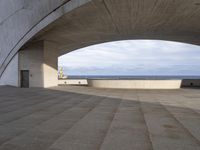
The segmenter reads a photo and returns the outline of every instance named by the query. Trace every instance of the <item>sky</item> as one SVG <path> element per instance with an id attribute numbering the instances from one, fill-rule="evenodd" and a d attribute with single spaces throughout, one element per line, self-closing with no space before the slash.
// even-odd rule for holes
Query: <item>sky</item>
<path id="1" fill-rule="evenodd" d="M 83 48 L 69 53 L 59 57 L 58 62 L 58 66 L 63 68 L 65 75 L 115 75 L 119 76 L 122 75 L 129 75 L 127 76 L 136 75 L 189 75 L 200 76 L 200 46 L 182 43 L 166 41 L 152 40 L 127 40 L 125 41 L 119 41 L 104 43 Z"/>

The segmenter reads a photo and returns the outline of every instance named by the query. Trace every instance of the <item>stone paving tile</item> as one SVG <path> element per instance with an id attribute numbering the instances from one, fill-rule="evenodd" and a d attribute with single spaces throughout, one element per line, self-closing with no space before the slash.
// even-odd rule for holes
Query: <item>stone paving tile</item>
<path id="1" fill-rule="evenodd" d="M 50 148 L 51 149 L 59 149 L 63 150 L 74 149 L 79 149 L 81 145 L 84 145 L 84 149 L 91 150 L 95 149 L 99 149 L 108 130 L 115 114 L 121 101 L 122 100 L 116 100 L 112 103 L 108 100 L 110 99 L 105 99 L 97 106 L 86 116 L 82 119 L 74 126 L 53 144 Z"/>
<path id="2" fill-rule="evenodd" d="M 16 120 L 20 118 L 42 110 L 47 110 L 46 108 L 53 106 L 54 107 L 58 104 L 59 104 L 67 100 L 67 98 L 63 98 L 65 99 L 59 97 L 59 98 L 54 97 L 48 98 L 47 99 L 42 97 L 41 98 L 43 101 L 39 103 L 31 105 L 26 107 L 21 107 L 24 109 L 19 109 L 12 111 L 7 112 L 9 113 L 0 114 L 0 125 L 2 125 L 6 123 L 8 123 L 14 120 Z"/>
<path id="3" fill-rule="evenodd" d="M 188 104 L 182 103 L 184 102 L 180 100 L 183 100 L 181 96 L 177 96 L 176 98 L 171 98 L 173 101 L 173 103 L 168 102 L 165 98 L 157 98 L 157 102 L 158 100 L 174 117 L 178 121 L 179 121 L 186 130 L 189 130 L 189 134 L 190 132 L 194 138 L 196 138 L 199 142 L 200 140 L 200 114 L 198 112 L 191 108 L 186 105 Z"/>
<path id="4" fill-rule="evenodd" d="M 24 89 L 2 86 L 0 89 L 0 150 L 91 150 L 135 150 L 143 150 L 147 149 L 164 150 L 200 150 L 200 121 L 200 93 L 198 89 L 162 90 L 125 90 L 103 89 L 96 89 L 85 87 L 56 87 L 49 89 L 36 88 Z"/>
<path id="5" fill-rule="evenodd" d="M 172 149 L 191 150 L 189 149 L 197 150 L 200 148 L 200 144 L 198 140 L 192 136 L 190 132 L 177 120 L 174 117 L 169 111 L 167 111 L 165 107 L 156 100 L 155 96 L 150 93 L 148 94 L 141 93 L 143 94 L 140 94 L 140 99 L 146 122 L 150 133 L 150 137 L 153 145 L 154 150 L 158 150 L 162 148 L 164 150 Z"/>
<path id="6" fill-rule="evenodd" d="M 22 134 L 17 136 L 0 146 L 0 149 L 6 149 L 11 146 L 15 145 L 21 149 L 19 150 L 44 150 L 48 148 L 53 142 L 63 134 L 80 119 L 92 109 L 100 102 L 100 99 L 91 101 L 91 99 L 87 99 L 82 101 L 79 100 L 78 102 L 82 102 L 77 104 L 79 105 L 75 105 L 68 110 L 67 109 L 61 113 L 55 116 L 43 123 L 37 126 L 33 129 L 29 129 L 31 130 Z M 52 120 L 54 124 L 58 124 L 57 123 L 57 121 L 61 121 L 62 122 L 58 122 L 60 126 L 48 126 L 49 123 L 52 123 Z M 73 120 L 68 120 L 64 121 L 63 115 L 65 114 L 68 118 L 73 117 Z M 57 120 L 61 116 L 63 120 Z M 76 117 L 72 114 L 77 114 Z M 61 126 L 62 125 L 63 128 L 60 128 Z M 55 127 L 60 127 L 58 128 Z"/>
<path id="7" fill-rule="evenodd" d="M 151 142 L 148 136 L 148 130 L 145 124 L 143 114 L 142 114 L 139 102 L 127 101 L 122 101 L 122 102 L 118 109 L 112 122 L 111 126 L 103 143 L 101 147 L 101 150 L 134 150 L 132 149 L 141 150 L 151 150 L 152 148 Z"/>

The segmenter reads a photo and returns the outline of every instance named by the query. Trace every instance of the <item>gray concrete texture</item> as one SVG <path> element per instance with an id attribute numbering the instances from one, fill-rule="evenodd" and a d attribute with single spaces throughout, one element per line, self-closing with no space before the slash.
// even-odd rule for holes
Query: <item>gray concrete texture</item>
<path id="1" fill-rule="evenodd" d="M 58 84 L 58 69 L 57 71 L 58 64 L 57 51 L 55 51 L 56 47 L 56 44 L 51 42 L 45 42 L 42 41 L 35 43 L 23 49 L 19 52 L 19 64 L 18 62 L 19 70 L 19 76 L 17 80 L 19 84 L 18 83 L 17 87 L 20 87 L 20 70 L 29 70 L 30 73 L 29 78 L 29 87 L 48 87 L 57 86 Z"/>
<path id="2" fill-rule="evenodd" d="M 58 49 L 60 55 L 64 54 L 75 49 L 94 44 L 109 41 L 131 39 L 155 39 L 177 41 L 196 44 L 200 45 L 199 41 L 200 29 L 199 23 L 200 17 L 200 5 L 199 0 L 69 0 L 71 1 L 65 0 L 20 0 L 16 1 L 12 0 L 0 0 L 0 34 L 0 75 L 1 77 L 9 63 L 23 45 L 29 41 L 33 42 L 43 40 L 54 42 L 58 44 L 57 51 Z"/>
<path id="3" fill-rule="evenodd" d="M 66 13 L 80 6 L 89 0 L 41 0 L 16 0 L 18 1 L 12 0 L 1 0 L 0 3 L 0 54 L 1 52 L 0 59 L 0 77 L 2 76 L 6 68 L 12 59 L 17 53 L 21 47 L 35 35 L 47 26 Z"/>
<path id="4" fill-rule="evenodd" d="M 137 90 L 99 89 L 84 87 L 56 87 L 49 89 L 36 88 L 24 89 L 2 86 L 0 89 L 0 150 L 100 150 L 177 150 L 200 150 L 200 94 L 198 89 L 161 90 Z"/>

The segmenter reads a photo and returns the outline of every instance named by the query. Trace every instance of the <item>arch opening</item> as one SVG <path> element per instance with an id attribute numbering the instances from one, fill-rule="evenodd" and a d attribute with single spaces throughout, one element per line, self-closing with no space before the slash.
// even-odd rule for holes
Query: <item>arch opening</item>
<path id="1" fill-rule="evenodd" d="M 58 68 L 62 70 L 62 74 L 59 79 L 84 79 L 93 80 L 97 79 L 106 80 L 182 80 L 182 85 L 184 81 L 184 84 L 188 86 L 200 86 L 199 78 L 200 80 L 200 66 L 199 62 L 200 58 L 200 46 L 189 44 L 177 42 L 156 40 L 125 40 L 121 41 L 116 41 L 98 44 L 76 50 L 59 57 L 58 60 Z M 81 84 L 81 80 L 77 80 L 78 84 Z"/>
<path id="2" fill-rule="evenodd" d="M 199 65 L 200 46 L 189 44 L 177 42 L 156 40 L 124 40 L 122 41 L 117 41 L 102 43 L 79 49 L 61 56 L 59 57 L 58 62 L 59 62 L 58 67 L 66 67 L 65 73 L 68 75 L 114 75 L 118 76 L 123 75 L 131 75 L 135 76 L 140 75 L 147 75 L 157 76 L 161 75 L 188 76 L 200 76 L 200 70 L 198 70 Z M 116 70 L 113 70 L 113 67 L 116 67 Z"/>

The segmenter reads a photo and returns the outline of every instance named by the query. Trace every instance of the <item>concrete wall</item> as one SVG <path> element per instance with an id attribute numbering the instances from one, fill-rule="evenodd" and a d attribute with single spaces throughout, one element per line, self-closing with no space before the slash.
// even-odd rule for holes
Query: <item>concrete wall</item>
<path id="1" fill-rule="evenodd" d="M 30 75 L 29 78 L 29 86 L 32 87 L 42 87 L 44 86 L 43 73 L 43 67 L 44 57 L 43 46 L 44 46 L 43 42 L 38 42 L 34 44 L 33 44 L 28 47 L 24 49 L 19 52 L 19 73 L 21 69 L 22 70 L 29 70 Z M 20 76 L 19 79 L 20 81 Z"/>
<path id="2" fill-rule="evenodd" d="M 54 1 L 50 0 L 41 0 L 43 1 L 35 0 L 1 0 L 0 3 L 0 54 L 1 52 L 0 61 L 0 67 L 12 50 L 19 44 L 21 44 L 20 41 L 24 41 L 25 42 L 32 37 L 32 36 L 26 39 L 24 39 L 25 35 L 26 35 L 50 13 L 55 10 L 58 6 L 62 5 L 66 0 L 58 0 Z M 16 48 L 19 50 L 20 47 Z"/>
<path id="3" fill-rule="evenodd" d="M 66 0 L 0 0 L 0 83 L 4 83 L 8 82 L 4 80 L 6 75 L 2 75 L 5 73 L 10 71 L 6 71 L 8 65 L 19 50 L 23 45 L 39 32 L 59 18 L 65 14 L 82 5 L 88 2 L 90 0 L 70 0 L 72 1 Z"/>
<path id="4" fill-rule="evenodd" d="M 200 87 L 200 79 L 184 79 L 183 81 L 182 79 L 182 83 L 181 86 L 184 87 Z"/>
<path id="5" fill-rule="evenodd" d="M 89 80 L 89 86 L 100 88 L 107 88 L 124 89 L 179 89 L 181 86 L 181 80 Z"/>
<path id="6" fill-rule="evenodd" d="M 200 87 L 200 79 L 192 79 L 174 80 L 95 80 L 89 79 L 91 80 L 83 79 L 61 79 L 59 80 L 58 81 L 58 85 L 83 85 L 101 88 L 112 88 L 131 89 L 177 89 L 183 87 Z"/>
<path id="7" fill-rule="evenodd" d="M 58 85 L 88 85 L 88 83 L 87 79 L 62 79 L 58 80 Z"/>
<path id="8" fill-rule="evenodd" d="M 29 70 L 30 74 L 29 79 L 29 83 L 30 87 L 46 87 L 57 86 L 58 84 L 58 80 L 57 61 L 57 56 L 58 58 L 57 52 L 55 49 L 55 44 L 50 42 L 45 42 L 41 41 L 30 45 L 19 52 L 19 73 L 21 69 L 22 70 Z"/>
<path id="9" fill-rule="evenodd" d="M 46 87 L 57 86 L 58 84 L 58 68 L 57 70 L 58 66 L 58 52 L 56 50 L 57 44 L 50 42 L 45 41 L 44 44 L 44 56 L 43 71 L 44 87 Z"/>
<path id="10" fill-rule="evenodd" d="M 18 71 L 18 55 L 17 53 L 7 67 L 6 71 L 4 73 L 1 78 L 0 83 L 0 85 L 7 85 L 14 86 L 18 87 L 19 83 L 18 80 L 19 76 Z"/>

